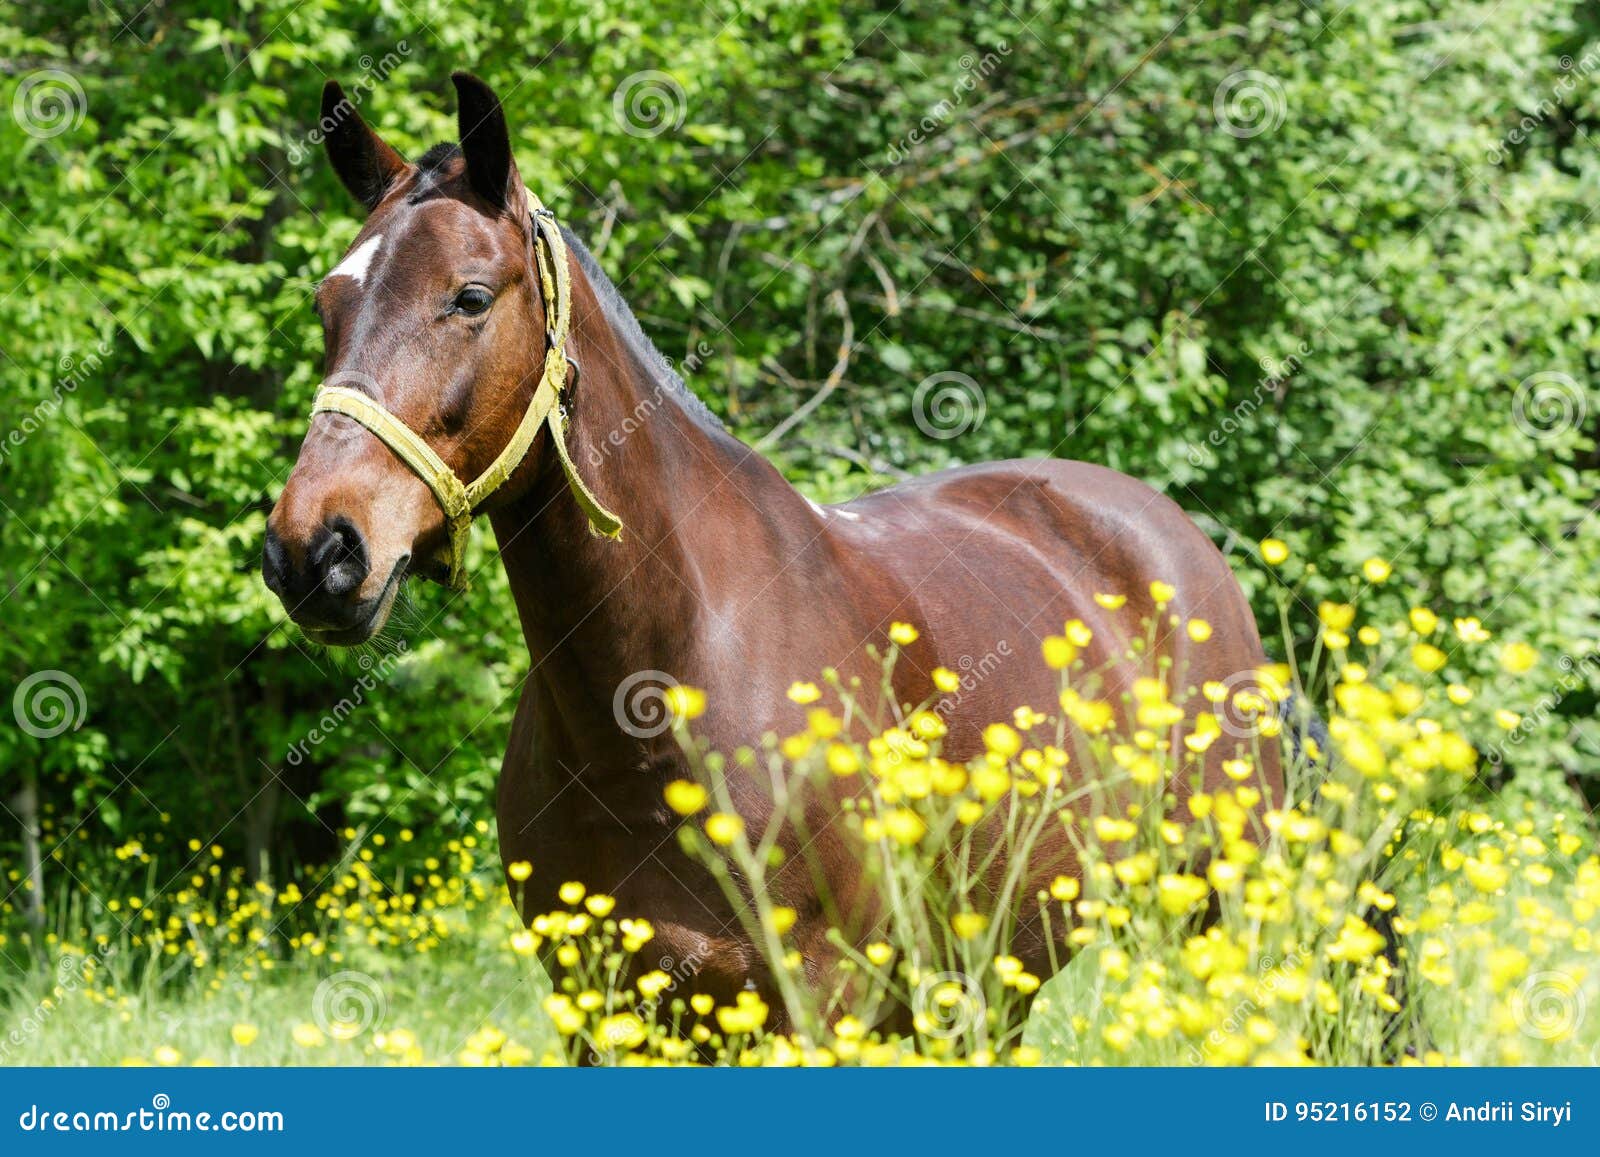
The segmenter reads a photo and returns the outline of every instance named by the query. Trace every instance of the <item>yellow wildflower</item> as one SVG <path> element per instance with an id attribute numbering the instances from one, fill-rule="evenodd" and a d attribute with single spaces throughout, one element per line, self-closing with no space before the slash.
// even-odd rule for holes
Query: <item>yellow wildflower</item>
<path id="1" fill-rule="evenodd" d="M 1318 617 L 1324 627 L 1334 631 L 1347 631 L 1354 621 L 1355 608 L 1352 604 L 1323 601 L 1318 606 Z"/>
<path id="2" fill-rule="evenodd" d="M 973 939 L 982 934 L 988 925 L 988 918 L 985 914 L 967 911 L 953 914 L 950 919 L 951 927 L 958 939 L 963 940 Z"/>
<path id="3" fill-rule="evenodd" d="M 796 681 L 791 684 L 787 692 L 787 697 L 796 704 L 806 705 L 816 702 L 821 696 L 821 691 L 814 682 L 808 682 Z"/>
<path id="4" fill-rule="evenodd" d="M 725 846 L 733 844 L 740 836 L 744 829 L 744 822 L 740 816 L 723 812 L 714 812 L 706 821 L 705 828 L 707 835 L 714 843 Z"/>
<path id="5" fill-rule="evenodd" d="M 608 1050 L 636 1048 L 647 1040 L 647 1033 L 641 1017 L 631 1012 L 625 1012 L 602 1018 L 598 1025 L 597 1038 L 601 1048 Z"/>
<path id="6" fill-rule="evenodd" d="M 679 779 L 668 784 L 664 790 L 664 798 L 670 808 L 680 816 L 689 816 L 703 809 L 708 801 L 708 793 L 702 785 L 690 781 Z"/>
<path id="7" fill-rule="evenodd" d="M 1428 643 L 1416 643 L 1411 650 L 1411 657 L 1413 662 L 1418 668 L 1427 673 L 1434 673 L 1441 669 L 1448 661 L 1446 654 L 1442 650 Z"/>
<path id="8" fill-rule="evenodd" d="M 1499 657 L 1501 666 L 1510 673 L 1519 674 L 1529 671 L 1537 664 L 1539 657 L 1537 650 L 1524 641 L 1515 641 L 1507 644 L 1502 650 Z"/>
<path id="9" fill-rule="evenodd" d="M 898 844 L 909 847 L 915 844 L 926 834 L 927 828 L 926 824 L 916 811 L 906 808 L 897 808 L 887 811 L 883 817 L 883 827 L 886 834 Z"/>
<path id="10" fill-rule="evenodd" d="M 684 684 L 679 684 L 666 689 L 663 698 L 668 710 L 677 721 L 686 721 L 698 718 L 705 712 L 706 698 L 704 691 Z"/>
<path id="11" fill-rule="evenodd" d="M 855 750 L 846 744 L 834 743 L 829 745 L 826 755 L 827 766 L 833 775 L 841 777 L 852 775 L 860 770 L 861 760 Z"/>
<path id="12" fill-rule="evenodd" d="M 983 734 L 984 741 L 988 750 L 1001 757 L 1009 759 L 1021 749 L 1021 739 L 1015 729 L 1004 723 L 994 723 L 985 728 Z"/>
<path id="13" fill-rule="evenodd" d="M 1041 643 L 1041 651 L 1046 665 L 1055 670 L 1066 669 L 1076 658 L 1079 650 L 1063 636 L 1051 635 L 1044 638 Z"/>
<path id="14" fill-rule="evenodd" d="M 1049 888 L 1049 893 L 1052 898 L 1063 903 L 1070 903 L 1078 898 L 1081 886 L 1079 880 L 1066 876 L 1058 875 L 1053 880 Z"/>
<path id="15" fill-rule="evenodd" d="M 896 621 L 891 624 L 888 634 L 891 641 L 901 646 L 909 646 L 919 638 L 919 632 L 912 624 Z"/>

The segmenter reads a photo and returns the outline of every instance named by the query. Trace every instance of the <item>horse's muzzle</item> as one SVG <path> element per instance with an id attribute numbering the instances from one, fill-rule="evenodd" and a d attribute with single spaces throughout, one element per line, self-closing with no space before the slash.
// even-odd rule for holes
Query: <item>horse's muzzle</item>
<path id="1" fill-rule="evenodd" d="M 263 548 L 262 571 L 265 584 L 281 601 L 292 619 L 315 641 L 337 647 L 364 642 L 381 626 L 410 557 L 404 555 L 394 567 L 381 593 L 365 599 L 356 597 L 371 571 L 366 543 L 360 531 L 345 518 L 334 518 L 317 531 L 296 562 L 293 552 L 269 523 Z"/>

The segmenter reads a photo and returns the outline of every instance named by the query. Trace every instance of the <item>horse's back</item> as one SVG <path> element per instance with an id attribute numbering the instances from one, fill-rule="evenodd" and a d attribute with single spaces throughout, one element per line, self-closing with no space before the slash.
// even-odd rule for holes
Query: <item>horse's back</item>
<path id="1" fill-rule="evenodd" d="M 976 742 L 977 727 L 1008 716 L 1018 704 L 1045 705 L 1054 701 L 1058 676 L 1041 662 L 1040 643 L 1077 619 L 1093 632 L 1082 660 L 1114 699 L 1160 655 L 1186 685 L 1231 678 L 1264 660 L 1251 608 L 1220 550 L 1176 503 L 1139 480 L 1093 464 L 1055 459 L 988 463 L 938 472 L 831 509 L 836 536 L 876 579 L 879 617 L 913 622 L 926 636 L 907 653 L 912 666 L 924 673 L 937 664 L 964 674 L 1005 669 L 1003 677 L 967 686 L 950 720 L 957 753 Z M 1212 630 L 1204 642 L 1191 636 L 1182 623 L 1202 619 Z M 1156 588 L 1172 587 L 1157 606 Z"/>
<path id="2" fill-rule="evenodd" d="M 1013 612 L 1023 611 L 1029 594 L 1095 606 L 1093 594 L 1127 595 L 1134 604 L 1148 600 L 1149 583 L 1159 580 L 1178 589 L 1173 608 L 1184 615 L 1213 615 L 1231 622 L 1243 601 L 1222 554 L 1179 505 L 1144 482 L 1099 465 L 1054 458 L 983 463 L 936 472 L 834 507 L 834 529 L 856 549 L 894 567 L 908 579 L 914 597 L 926 597 L 945 580 L 964 573 L 956 586 L 985 585 L 989 595 Z"/>

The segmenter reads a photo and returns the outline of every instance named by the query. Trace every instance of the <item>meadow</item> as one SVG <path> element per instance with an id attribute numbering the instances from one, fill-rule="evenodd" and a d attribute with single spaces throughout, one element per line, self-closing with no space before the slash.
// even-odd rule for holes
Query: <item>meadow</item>
<path id="1" fill-rule="evenodd" d="M 409 828 L 344 829 L 340 862 L 284 884 L 249 883 L 218 848 L 170 831 L 115 849 L 119 881 L 76 893 L 51 915 L 48 934 L 3 946 L 40 962 L 10 993 L 6 1061 L 35 1064 L 983 1064 L 1587 1064 L 1596 1061 L 1594 938 L 1600 926 L 1600 858 L 1590 817 L 1484 786 L 1482 756 L 1463 732 L 1484 715 L 1511 741 L 1524 722 L 1516 703 L 1484 702 L 1453 674 L 1454 655 L 1487 647 L 1506 671 L 1532 686 L 1540 653 L 1467 617 L 1447 623 L 1421 604 L 1396 623 L 1359 622 L 1355 603 L 1322 603 L 1317 645 L 1300 670 L 1273 663 L 1236 686 L 1188 686 L 1172 671 L 1135 683 L 1128 735 L 1076 657 L 1088 629 L 1075 620 L 1044 640 L 1037 660 L 1062 672 L 1058 703 L 1021 706 L 985 729 L 985 754 L 961 765 L 939 758 L 942 718 L 923 703 L 861 733 L 857 696 L 835 681 L 795 681 L 789 696 L 810 709 L 808 728 L 734 760 L 702 748 L 692 734 L 704 693 L 676 686 L 662 700 L 698 772 L 666 789 L 684 840 L 734 892 L 776 978 L 781 1028 L 769 1029 L 773 1006 L 752 991 L 721 1007 L 692 992 L 695 963 L 657 954 L 650 926 L 575 880 L 561 886 L 562 907 L 521 924 L 485 823 L 429 852 Z M 773 899 L 780 827 L 749 833 L 730 805 L 729 780 L 770 774 L 783 811 L 798 816 L 832 784 L 849 784 L 841 809 L 869 879 L 890 899 L 870 943 L 851 945 L 837 974 L 818 985 L 785 937 L 796 915 Z M 1023 865 L 1047 824 L 1067 827 L 1085 870 L 1032 896 L 1019 895 L 1020 865 L 996 888 L 981 867 L 1002 846 Z M 1265 747 L 1309 725 L 1291 704 L 1319 687 L 1325 695 L 1327 734 L 1286 746 L 1288 794 L 1264 808 L 1254 771 Z M 1041 920 L 1059 974 L 1030 973 L 1011 949 L 1027 920 Z M 1193 780 L 1198 757 L 1218 742 L 1232 748 L 1226 789 L 1204 791 Z M 1069 727 L 1092 737 L 1097 767 L 1070 767 L 1060 744 Z M 897 622 L 882 645 L 886 670 L 917 629 Z M 1205 639 L 1209 623 L 1143 623 L 1147 638 L 1166 625 Z M 910 1030 L 883 1027 L 895 1006 L 912 1010 Z M 537 869 L 525 861 L 508 866 L 511 889 Z M 1387 561 L 1371 559 L 1366 584 L 1387 582 Z M 935 686 L 956 693 L 962 676 L 940 669 Z M 1137 634 L 1123 660 L 1137 663 L 1144 648 Z"/>

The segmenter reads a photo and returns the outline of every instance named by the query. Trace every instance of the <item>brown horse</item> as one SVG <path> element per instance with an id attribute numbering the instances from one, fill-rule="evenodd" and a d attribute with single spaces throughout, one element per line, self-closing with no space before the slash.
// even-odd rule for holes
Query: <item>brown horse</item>
<path id="1" fill-rule="evenodd" d="M 311 638 L 334 646 L 360 643 L 382 628 L 402 579 L 456 574 L 470 510 L 452 527 L 415 451 L 400 451 L 389 419 L 403 423 L 452 474 L 446 484 L 481 478 L 521 430 L 549 375 L 563 376 L 565 423 L 535 421 L 535 436 L 490 494 L 470 496 L 492 522 L 532 659 L 501 771 L 497 814 L 503 860 L 533 862 L 526 912 L 547 911 L 561 882 L 579 879 L 655 925 L 664 955 L 701 962 L 694 986 L 724 999 L 750 981 L 766 987 L 758 954 L 715 882 L 678 847 L 662 787 L 687 771 L 674 735 L 630 721 L 625 708 L 640 679 L 672 679 L 706 689 L 709 707 L 696 728 L 719 751 L 804 728 L 804 711 L 784 695 L 789 683 L 831 667 L 872 687 L 880 672 L 866 652 L 899 619 L 921 630 L 896 667 L 894 693 L 903 704 L 929 699 L 934 667 L 977 673 L 948 706 L 946 756 L 963 760 L 981 749 L 980 729 L 1022 703 L 1053 704 L 1057 677 L 1038 660 L 1040 640 L 1074 618 L 1094 629 L 1085 662 L 1109 670 L 1103 697 L 1119 702 L 1139 671 L 1117 661 L 1142 618 L 1161 619 L 1156 651 L 1190 682 L 1229 679 L 1265 661 L 1252 612 L 1221 554 L 1177 505 L 1140 482 L 1094 464 L 1046 459 L 992 463 L 945 471 L 828 508 L 807 500 L 700 405 L 646 339 L 618 292 L 576 240 L 555 230 L 519 179 L 499 101 L 480 80 L 457 74 L 461 146 L 437 146 L 412 165 L 371 131 L 333 83 L 324 91 L 323 124 L 333 168 L 370 213 L 349 254 L 318 288 L 329 379 L 373 400 L 390 419 L 317 414 L 267 527 L 264 579 Z M 824 981 L 835 959 L 811 876 L 797 871 L 780 879 L 781 899 L 800 913 L 794 933 L 813 976 Z M 836 898 L 854 895 L 859 873 L 845 844 L 824 832 L 812 849 Z M 769 821 L 772 805 L 754 778 L 741 781 L 736 802 L 754 831 Z M 1202 644 L 1173 625 L 1193 616 L 1213 626 Z M 1149 590 L 1154 579 L 1177 590 L 1159 617 Z M 607 510 L 623 522 L 620 538 L 592 533 Z M 1041 943 L 1015 948 L 1036 971 L 1047 967 Z M 1072 860 L 1063 842 L 1046 849 L 1051 873 Z M 1096 591 L 1128 596 L 1114 614 L 1095 602 Z M 1220 744 L 1203 770 L 1207 784 L 1220 783 Z M 1281 774 L 1275 763 L 1263 772 L 1269 798 Z M 570 334 L 555 331 L 569 307 Z"/>

